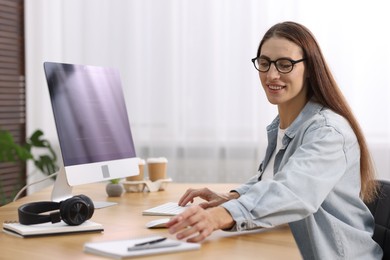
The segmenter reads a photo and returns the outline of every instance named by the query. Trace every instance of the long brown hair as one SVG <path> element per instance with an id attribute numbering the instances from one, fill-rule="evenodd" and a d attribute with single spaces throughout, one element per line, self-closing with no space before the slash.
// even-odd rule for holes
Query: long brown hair
<path id="1" fill-rule="evenodd" d="M 365 139 L 362 131 L 347 102 L 330 71 L 319 46 L 313 34 L 304 26 L 294 22 L 284 22 L 272 26 L 266 33 L 260 43 L 257 54 L 257 58 L 260 54 L 263 43 L 270 38 L 275 36 L 284 38 L 296 44 L 301 47 L 305 59 L 308 78 L 308 98 L 312 97 L 319 103 L 329 108 L 344 117 L 350 124 L 357 138 L 360 148 L 361 157 L 360 162 L 361 190 L 360 194 L 363 200 L 367 202 L 372 201 L 377 194 L 377 183 L 375 180 L 375 168 Z"/>

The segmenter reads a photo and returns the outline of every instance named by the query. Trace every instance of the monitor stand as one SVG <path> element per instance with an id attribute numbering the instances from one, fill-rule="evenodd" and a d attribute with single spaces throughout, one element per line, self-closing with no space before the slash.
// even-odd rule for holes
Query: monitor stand
<path id="1" fill-rule="evenodd" d="M 51 196 L 51 200 L 55 202 L 59 202 L 67 199 L 71 197 L 72 197 L 72 188 L 69 184 L 67 180 L 66 175 L 64 168 L 64 166 L 61 166 L 57 175 L 53 188 Z"/>
<path id="2" fill-rule="evenodd" d="M 69 185 L 64 168 L 64 166 L 61 166 L 54 184 L 51 196 L 51 200 L 55 202 L 59 202 L 67 199 L 73 197 L 72 192 L 73 188 Z M 96 209 L 103 208 L 111 206 L 118 204 L 114 202 L 102 201 L 93 201 L 95 210 Z"/>

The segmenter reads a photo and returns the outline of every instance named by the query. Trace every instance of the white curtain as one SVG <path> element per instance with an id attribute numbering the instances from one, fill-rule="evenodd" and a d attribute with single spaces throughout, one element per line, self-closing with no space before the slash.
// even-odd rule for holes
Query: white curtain
<path id="1" fill-rule="evenodd" d="M 387 27 L 390 23 L 386 1 L 333 1 L 287 0 L 283 1 L 257 0 L 26 0 L 26 27 L 27 123 L 29 133 L 38 128 L 44 130 L 46 136 L 58 147 L 58 142 L 42 62 L 48 61 L 116 67 L 120 70 L 132 130 L 137 152 L 140 157 L 165 156 L 169 161 L 169 175 L 177 182 L 243 182 L 255 173 L 264 153 L 266 140 L 265 128 L 276 115 L 276 108 L 268 104 L 259 82 L 258 75 L 249 60 L 255 56 L 258 44 L 266 29 L 277 22 L 291 20 L 305 24 L 316 36 L 335 76 L 361 124 L 371 147 L 380 177 L 389 177 L 390 110 L 388 103 L 390 96 L 390 49 L 388 45 L 390 34 Z"/>

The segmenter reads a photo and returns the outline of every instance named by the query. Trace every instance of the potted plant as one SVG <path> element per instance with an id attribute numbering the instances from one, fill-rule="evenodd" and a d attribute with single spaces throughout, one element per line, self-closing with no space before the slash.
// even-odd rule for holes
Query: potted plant
<path id="1" fill-rule="evenodd" d="M 33 133 L 30 137 L 26 138 L 25 144 L 20 145 L 15 142 L 13 137 L 9 131 L 0 130 L 0 162 L 26 162 L 31 160 L 34 164 L 40 171 L 46 175 L 50 175 L 58 170 L 57 162 L 57 158 L 56 154 L 49 141 L 43 138 L 43 132 L 38 129 Z M 3 187 L 0 180 L 0 202 L 4 204 L 10 201 L 10 197 L 14 194 L 5 194 L 3 191 Z M 39 148 L 40 152 L 39 155 L 34 155 L 33 148 Z M 14 187 L 15 191 L 12 193 L 16 193 L 21 187 Z"/>
<path id="2" fill-rule="evenodd" d="M 122 194 L 124 190 L 122 184 L 120 183 L 121 179 L 111 179 L 109 183 L 106 186 L 106 191 L 108 196 L 111 197 L 120 197 Z"/>

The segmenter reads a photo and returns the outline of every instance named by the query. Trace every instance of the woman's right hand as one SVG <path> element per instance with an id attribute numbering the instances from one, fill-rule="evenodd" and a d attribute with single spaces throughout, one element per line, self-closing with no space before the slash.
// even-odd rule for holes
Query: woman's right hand
<path id="1" fill-rule="evenodd" d="M 229 200 L 238 198 L 239 194 L 235 192 L 225 193 L 217 193 L 212 191 L 207 188 L 203 188 L 201 189 L 188 189 L 185 193 L 180 199 L 178 203 L 179 206 L 184 206 L 188 204 L 189 202 L 193 203 L 194 202 L 194 198 L 198 197 L 205 200 L 207 202 L 203 202 L 198 205 L 205 209 L 218 206 L 225 202 L 229 201 Z"/>
<path id="2" fill-rule="evenodd" d="M 185 238 L 187 242 L 201 242 L 207 238 L 214 230 L 223 229 L 230 229 L 235 223 L 229 212 L 225 208 L 221 207 L 214 207 L 206 210 L 198 205 L 190 207 L 183 212 L 171 218 L 169 222 L 166 224 L 170 234 L 176 234 L 176 238 L 180 240 Z"/>

